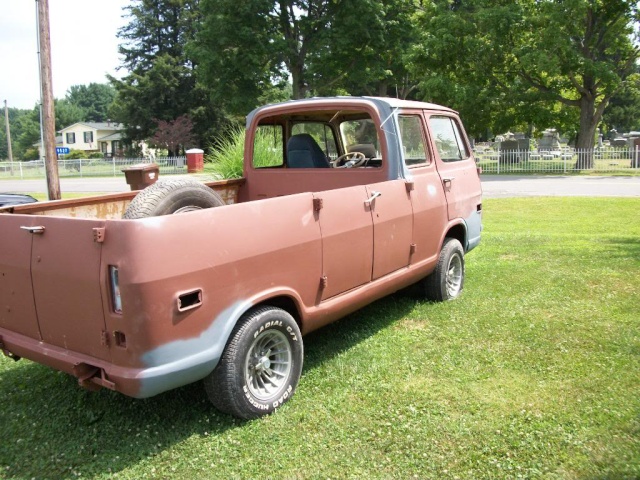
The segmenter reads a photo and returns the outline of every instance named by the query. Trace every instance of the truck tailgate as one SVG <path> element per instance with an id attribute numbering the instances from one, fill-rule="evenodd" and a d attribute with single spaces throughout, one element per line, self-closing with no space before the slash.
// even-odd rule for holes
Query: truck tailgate
<path id="1" fill-rule="evenodd" d="M 30 270 L 32 239 L 30 234 L 20 227 L 25 226 L 31 226 L 36 219 L 26 216 L 1 215 L 0 221 L 0 327 L 36 339 L 41 339 L 37 318 L 32 288 Z"/>
<path id="2" fill-rule="evenodd" d="M 101 243 L 94 241 L 94 228 L 103 227 L 105 221 L 70 218 L 10 215 L 2 218 L 3 243 L 8 242 L 6 251 L 0 252 L 0 271 L 7 271 L 20 283 L 15 285 L 11 300 L 22 313 L 9 316 L 0 325 L 11 330 L 36 338 L 40 338 L 45 343 L 106 360 L 110 359 L 108 344 L 104 339 L 105 323 L 102 298 L 102 285 L 100 279 Z M 32 327 L 27 331 L 15 324 L 24 322 Z M 25 230 L 23 226 L 42 227 L 35 230 Z M 38 329 L 33 328 L 34 310 Z M 3 302 L 8 294 L 2 293 Z M 30 302 L 31 310 L 26 307 Z"/>

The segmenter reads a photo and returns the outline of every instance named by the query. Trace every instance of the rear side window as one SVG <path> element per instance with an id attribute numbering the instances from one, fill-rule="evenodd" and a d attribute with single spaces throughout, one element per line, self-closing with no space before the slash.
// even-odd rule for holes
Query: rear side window
<path id="1" fill-rule="evenodd" d="M 429 163 L 426 151 L 422 129 L 422 125 L 421 118 L 416 115 L 400 115 L 398 119 L 401 137 L 404 161 L 407 166 L 422 165 Z"/>
<path id="2" fill-rule="evenodd" d="M 465 143 L 460 129 L 455 120 L 449 117 L 432 116 L 429 121 L 431 129 L 437 149 L 441 159 L 446 162 L 451 162 L 463 160 L 469 158 L 469 153 Z"/>
<path id="3" fill-rule="evenodd" d="M 283 166 L 284 162 L 283 129 L 281 125 L 261 125 L 257 127 L 254 141 L 253 164 L 253 168 L 262 168 Z M 241 151 L 238 158 L 242 157 Z"/>

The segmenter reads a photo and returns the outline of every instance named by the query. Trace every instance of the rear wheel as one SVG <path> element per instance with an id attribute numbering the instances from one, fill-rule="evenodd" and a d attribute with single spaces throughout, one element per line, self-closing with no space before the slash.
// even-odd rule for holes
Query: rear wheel
<path id="1" fill-rule="evenodd" d="M 262 307 L 250 311 L 242 317 L 232 333 L 221 359 L 215 370 L 204 381 L 205 389 L 210 400 L 219 410 L 244 419 L 252 419 L 271 413 L 286 401 L 291 398 L 297 386 L 301 374 L 303 359 L 303 347 L 300 331 L 293 317 L 284 310 L 273 307 Z"/>
<path id="2" fill-rule="evenodd" d="M 435 270 L 427 277 L 423 281 L 423 285 L 425 296 L 432 301 L 445 301 L 455 299 L 461 294 L 464 284 L 465 265 L 464 264 L 464 251 L 459 241 L 453 238 L 446 238 L 442 248 L 440 254 Z"/>

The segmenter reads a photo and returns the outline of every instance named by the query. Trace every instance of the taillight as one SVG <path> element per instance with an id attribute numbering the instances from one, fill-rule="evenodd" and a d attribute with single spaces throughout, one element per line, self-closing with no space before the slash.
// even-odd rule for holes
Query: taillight
<path id="1" fill-rule="evenodd" d="M 115 266 L 109 266 L 109 272 L 111 291 L 112 303 L 112 307 L 115 313 L 122 314 L 122 304 L 120 292 L 118 268 Z"/>

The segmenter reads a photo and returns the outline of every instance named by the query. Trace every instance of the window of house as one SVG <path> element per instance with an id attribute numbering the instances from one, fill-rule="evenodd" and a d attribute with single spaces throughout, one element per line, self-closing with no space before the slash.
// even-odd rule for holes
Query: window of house
<path id="1" fill-rule="evenodd" d="M 261 125 L 257 127 L 255 136 L 252 163 L 254 168 L 259 168 L 278 167 L 284 165 L 284 146 L 283 139 L 284 137 L 282 125 Z"/>
<path id="2" fill-rule="evenodd" d="M 434 138 L 435 144 L 441 159 L 446 162 L 459 161 L 469 158 L 469 152 L 463 139 L 462 133 L 458 125 L 455 120 L 449 117 L 445 117 L 433 116 L 429 121 Z"/>
<path id="3" fill-rule="evenodd" d="M 84 143 L 92 143 L 93 141 L 93 131 L 86 131 L 83 133 L 84 137 Z"/>
<path id="4" fill-rule="evenodd" d="M 69 144 L 75 144 L 75 133 L 73 132 L 69 132 L 67 133 L 66 134 L 66 143 Z"/>
<path id="5" fill-rule="evenodd" d="M 404 161 L 407 166 L 419 165 L 429 163 L 424 141 L 422 126 L 422 122 L 420 116 L 414 115 L 399 115 L 398 120 L 403 151 Z"/>

